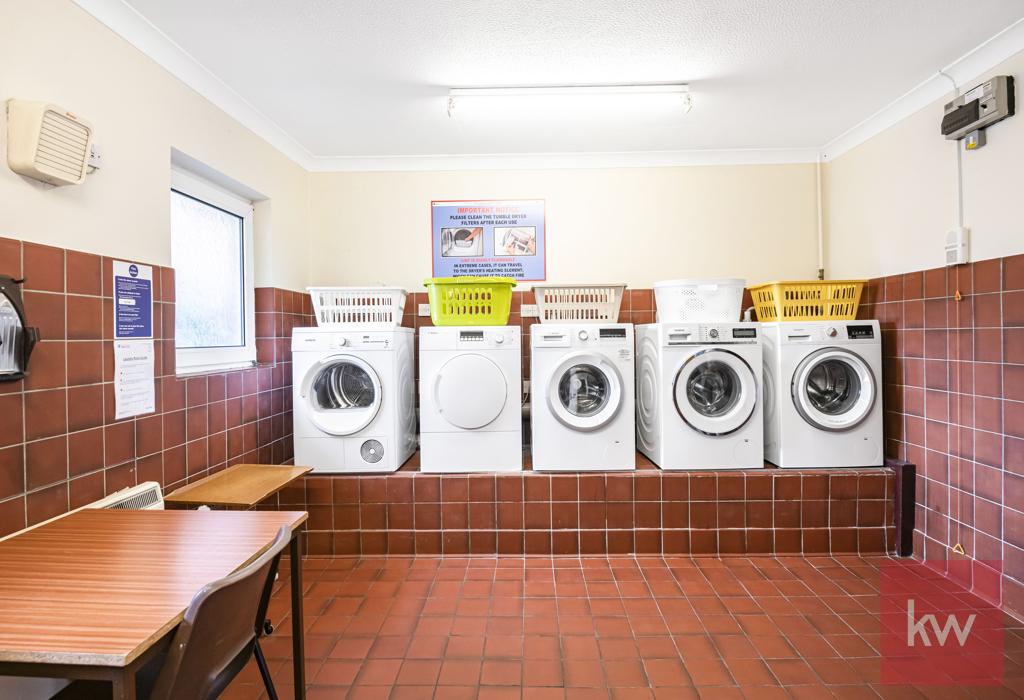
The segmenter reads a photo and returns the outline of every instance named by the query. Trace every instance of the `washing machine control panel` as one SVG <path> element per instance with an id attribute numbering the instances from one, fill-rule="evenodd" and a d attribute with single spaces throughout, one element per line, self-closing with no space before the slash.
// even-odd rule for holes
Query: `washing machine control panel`
<path id="1" fill-rule="evenodd" d="M 846 321 L 803 324 L 789 323 L 785 324 L 783 339 L 786 344 L 797 344 L 806 343 L 819 344 L 824 343 L 857 341 L 870 343 L 877 341 L 880 337 L 877 322 L 871 321 Z"/>
<path id="2" fill-rule="evenodd" d="M 740 323 L 706 324 L 692 324 L 668 327 L 665 334 L 666 344 L 670 346 L 680 345 L 707 344 L 757 343 L 759 338 L 759 324 L 755 322 L 742 322 Z"/>
<path id="3" fill-rule="evenodd" d="M 386 333 L 376 334 L 372 333 L 358 334 L 349 333 L 345 334 L 319 334 L 302 336 L 302 346 L 292 346 L 297 350 L 346 350 L 389 349 L 394 346 L 394 337 Z"/>
<path id="4" fill-rule="evenodd" d="M 468 329 L 458 331 L 457 346 L 460 349 L 483 348 L 495 348 L 510 347 L 515 345 L 515 335 L 508 328 L 501 327 L 493 329 Z"/>
<path id="5" fill-rule="evenodd" d="M 332 349 L 389 349 L 394 343 L 393 337 L 385 333 L 378 334 L 372 333 L 363 333 L 361 334 L 341 334 L 334 336 L 333 340 L 331 344 Z"/>
<path id="6" fill-rule="evenodd" d="M 631 349 L 633 344 L 633 336 L 631 327 L 627 324 L 617 324 L 605 326 L 595 324 L 582 327 L 545 325 L 535 326 L 531 335 L 532 346 L 538 348 L 605 347 L 627 347 Z"/>

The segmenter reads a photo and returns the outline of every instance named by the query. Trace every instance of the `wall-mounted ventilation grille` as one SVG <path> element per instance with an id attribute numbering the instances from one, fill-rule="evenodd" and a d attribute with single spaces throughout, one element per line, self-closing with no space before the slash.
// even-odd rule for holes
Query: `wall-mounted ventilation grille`
<path id="1" fill-rule="evenodd" d="M 19 174 L 55 185 L 79 184 L 83 182 L 87 174 L 93 134 L 90 125 L 59 106 L 42 102 L 12 99 L 7 102 L 8 126 L 7 158 L 9 167 Z"/>
<path id="2" fill-rule="evenodd" d="M 36 166 L 40 171 L 68 180 L 81 180 L 85 175 L 88 158 L 89 140 L 90 133 L 87 127 L 56 112 L 48 109 L 43 116 L 36 155 Z"/>

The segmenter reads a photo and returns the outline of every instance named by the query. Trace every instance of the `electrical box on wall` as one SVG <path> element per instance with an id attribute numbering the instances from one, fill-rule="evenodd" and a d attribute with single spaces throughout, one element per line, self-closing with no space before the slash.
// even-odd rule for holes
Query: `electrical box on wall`
<path id="1" fill-rule="evenodd" d="M 8 166 L 16 173 L 54 185 L 81 184 L 89 171 L 89 161 L 93 136 L 93 131 L 90 125 L 61 107 L 43 102 L 12 99 L 7 102 L 8 129 L 7 156 Z"/>
<path id="2" fill-rule="evenodd" d="M 948 266 L 964 264 L 969 261 L 969 229 L 961 226 L 953 229 L 948 232 L 946 236 L 945 249 L 945 264 Z"/>
<path id="3" fill-rule="evenodd" d="M 944 114 L 941 125 L 942 134 L 949 140 L 960 140 L 1005 118 L 1015 114 L 1014 77 L 1005 75 L 994 77 L 958 96 L 944 106 Z M 978 135 L 968 141 L 969 151 L 984 145 L 984 139 Z"/>

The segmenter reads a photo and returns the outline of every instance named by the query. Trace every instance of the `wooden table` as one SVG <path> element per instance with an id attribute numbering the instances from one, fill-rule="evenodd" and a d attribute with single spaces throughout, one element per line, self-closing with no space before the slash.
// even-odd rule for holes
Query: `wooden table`
<path id="1" fill-rule="evenodd" d="M 111 681 L 116 700 L 135 699 L 135 672 L 165 648 L 195 593 L 204 585 L 232 573 L 258 557 L 271 545 L 280 527 L 288 526 L 293 532 L 290 548 L 295 698 L 305 698 L 302 632 L 302 601 L 300 529 L 308 517 L 305 512 L 261 511 L 256 512 L 163 510 L 146 511 L 89 509 L 79 511 L 0 543 L 0 675 L 27 676 Z"/>
<path id="2" fill-rule="evenodd" d="M 279 465 L 239 464 L 183 487 L 166 496 L 164 503 L 181 506 L 199 506 L 203 505 L 240 508 L 247 508 L 255 506 L 311 471 L 311 467 L 300 467 Z"/>

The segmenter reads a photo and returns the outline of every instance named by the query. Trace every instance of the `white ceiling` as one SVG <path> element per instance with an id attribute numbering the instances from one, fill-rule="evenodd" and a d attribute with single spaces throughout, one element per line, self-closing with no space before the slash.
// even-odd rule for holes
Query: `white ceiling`
<path id="1" fill-rule="evenodd" d="M 1023 16 L 1021 0 L 433 0 L 127 0 L 138 13 L 316 157 L 671 151 L 699 149 L 797 149 L 823 146 Z M 458 113 L 450 120 L 443 109 L 449 86 L 681 81 L 690 83 L 694 106 L 689 115 L 584 115 L 574 120 L 554 120 L 542 113 L 507 118 Z"/>

